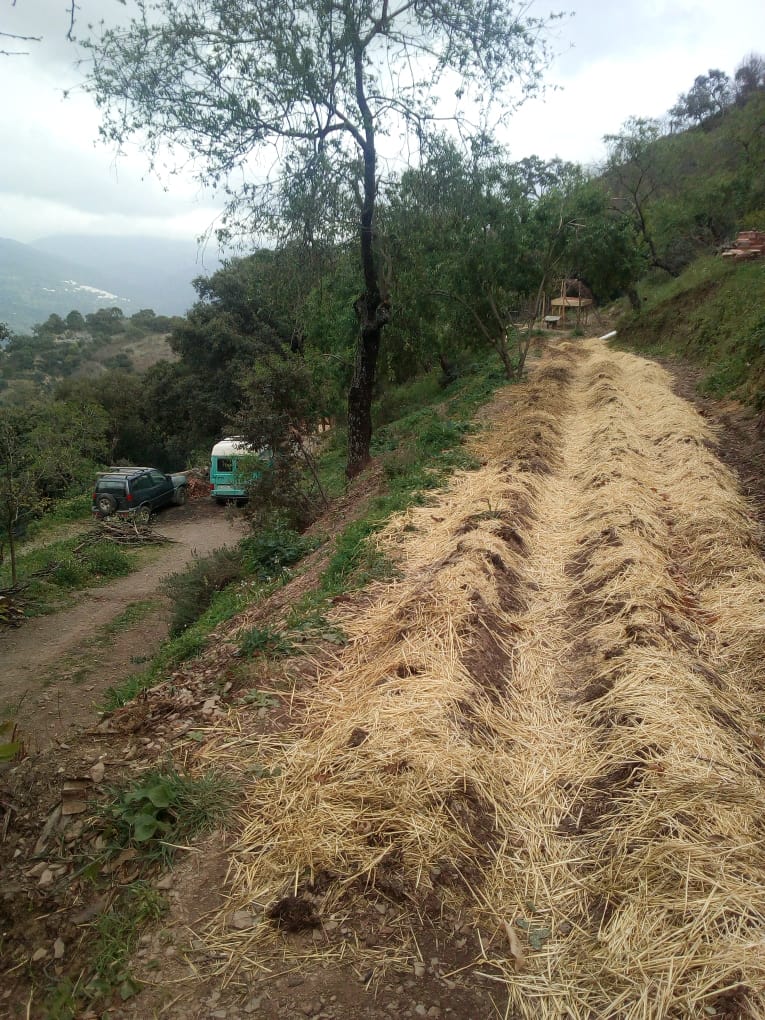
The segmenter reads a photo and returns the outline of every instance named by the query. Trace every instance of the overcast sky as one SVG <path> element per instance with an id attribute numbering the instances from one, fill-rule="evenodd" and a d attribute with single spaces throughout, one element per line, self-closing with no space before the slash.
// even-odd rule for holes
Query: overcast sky
<path id="1" fill-rule="evenodd" d="M 217 214 L 213 198 L 188 179 L 174 177 L 161 183 L 148 174 L 145 158 L 137 150 L 117 159 L 109 148 L 97 142 L 99 116 L 91 100 L 77 89 L 76 48 L 64 40 L 68 23 L 66 0 L 0 0 L 0 31 L 43 36 L 42 42 L 21 44 L 0 38 L 0 49 L 25 48 L 28 56 L 0 56 L 0 136 L 4 144 L 0 167 L 0 236 L 26 242 L 55 233 L 140 234 L 192 240 L 212 225 Z M 731 75 L 742 58 L 753 51 L 765 54 L 765 0 L 569 0 L 568 4 L 537 0 L 531 11 L 538 14 L 570 6 L 576 13 L 558 26 L 553 43 L 558 55 L 546 75 L 547 84 L 559 87 L 526 104 L 515 116 L 505 138 L 513 160 L 534 154 L 593 164 L 604 158 L 602 135 L 617 131 L 628 115 L 661 116 L 692 84 L 695 77 L 715 66 Z M 116 0 L 78 0 L 78 22 L 83 35 L 86 23 L 104 17 L 124 18 L 126 9 Z M 62 91 L 74 88 L 67 100 Z"/>

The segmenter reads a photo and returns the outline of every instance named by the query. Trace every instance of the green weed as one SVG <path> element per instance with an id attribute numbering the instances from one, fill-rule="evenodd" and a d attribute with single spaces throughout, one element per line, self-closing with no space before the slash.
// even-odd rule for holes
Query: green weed
<path id="1" fill-rule="evenodd" d="M 239 652 L 246 657 L 261 656 L 271 659 L 283 658 L 294 653 L 295 647 L 284 635 L 269 627 L 259 628 L 255 627 L 246 632 L 239 644 Z"/>
<path id="2" fill-rule="evenodd" d="M 173 844 L 184 843 L 201 832 L 208 831 L 224 821 L 234 802 L 236 787 L 232 780 L 218 772 L 211 770 L 197 776 L 181 773 L 170 767 L 152 769 L 143 775 L 137 784 L 112 790 L 113 798 L 103 809 L 107 840 L 114 851 L 136 846 L 145 858 L 169 860 L 172 856 Z"/>

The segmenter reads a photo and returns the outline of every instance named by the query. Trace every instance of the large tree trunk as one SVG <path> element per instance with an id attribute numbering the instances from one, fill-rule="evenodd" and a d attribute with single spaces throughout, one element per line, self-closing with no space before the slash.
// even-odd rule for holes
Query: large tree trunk
<path id="1" fill-rule="evenodd" d="M 372 423 L 371 410 L 376 372 L 376 366 L 383 323 L 378 322 L 376 312 L 369 317 L 366 307 L 360 312 L 360 306 L 365 306 L 366 294 L 356 302 L 356 308 L 360 321 L 360 330 L 353 376 L 348 393 L 348 455 L 346 473 L 349 478 L 355 477 L 366 465 L 370 458 L 370 448 L 372 433 Z"/>
<path id="2" fill-rule="evenodd" d="M 364 141 L 362 147 L 364 167 L 364 187 L 360 221 L 360 250 L 364 284 L 364 290 L 354 305 L 359 325 L 354 371 L 348 394 L 348 456 L 346 469 L 347 478 L 354 478 L 369 462 L 372 431 L 371 407 L 376 377 L 376 367 L 383 327 L 390 319 L 389 303 L 381 294 L 376 256 L 374 249 L 374 219 L 376 195 L 376 155 L 374 125 L 364 92 L 362 51 L 359 45 L 356 50 L 356 94 L 364 126 Z"/>

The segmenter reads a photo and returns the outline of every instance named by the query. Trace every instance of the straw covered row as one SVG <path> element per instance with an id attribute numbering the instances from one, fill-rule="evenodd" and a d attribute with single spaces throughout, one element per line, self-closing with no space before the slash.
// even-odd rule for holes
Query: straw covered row
<path id="1" fill-rule="evenodd" d="M 475 446 L 484 467 L 457 476 L 439 497 L 396 518 L 378 540 L 399 565 L 399 580 L 370 589 L 364 607 L 337 613 L 350 641 L 331 668 L 320 668 L 289 733 L 262 736 L 240 714 L 203 749 L 203 758 L 242 777 L 242 822 L 229 873 L 230 907 L 204 936 L 228 977 L 267 970 L 271 961 L 308 951 L 299 930 L 314 930 L 310 952 L 355 960 L 373 975 L 414 966 L 428 943 L 453 967 L 443 978 L 468 984 L 478 973 L 505 988 L 512 1014 L 530 1018 L 750 1016 L 765 1016 L 765 761 L 763 757 L 761 663 L 765 639 L 765 578 L 756 528 L 731 476 L 711 453 L 709 429 L 690 406 L 672 395 L 662 369 L 594 342 L 561 348 L 543 360 L 530 382 L 501 393 Z M 258 920 L 238 931 L 226 921 L 237 910 Z"/>

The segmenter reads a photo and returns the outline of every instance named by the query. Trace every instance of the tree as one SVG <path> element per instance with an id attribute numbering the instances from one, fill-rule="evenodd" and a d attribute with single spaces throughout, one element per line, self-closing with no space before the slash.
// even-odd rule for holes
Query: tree
<path id="1" fill-rule="evenodd" d="M 75 332 L 79 332 L 85 329 L 85 319 L 81 312 L 77 310 L 72 310 L 67 315 L 65 320 L 66 328 L 71 331 Z"/>
<path id="2" fill-rule="evenodd" d="M 101 461 L 106 451 L 107 420 L 103 410 L 92 405 L 78 405 L 74 403 L 53 402 L 25 408 L 7 407 L 0 409 L 0 537 L 8 542 L 12 584 L 17 584 L 16 537 L 18 530 L 47 499 L 64 496 L 73 490 L 81 491 L 90 479 L 97 462 Z"/>
<path id="3" fill-rule="evenodd" d="M 734 73 L 734 85 L 736 93 L 736 101 L 738 105 L 743 105 L 757 92 L 765 89 L 765 57 L 755 53 L 750 53 L 742 62 Z"/>
<path id="4" fill-rule="evenodd" d="M 712 116 L 724 113 L 733 100 L 734 94 L 733 86 L 727 75 L 720 69 L 710 69 L 707 75 L 697 76 L 689 92 L 680 96 L 676 105 L 670 109 L 669 113 L 675 123 L 692 123 L 702 124 Z"/>
<path id="5" fill-rule="evenodd" d="M 15 43 L 22 42 L 40 42 L 43 37 L 35 35 L 34 36 L 4 31 L 0 31 L 0 39 L 7 39 L 11 40 Z M 70 0 L 69 6 L 66 10 L 69 20 L 66 36 L 67 39 L 72 40 L 76 14 L 78 6 L 75 0 Z M 0 50 L 0 55 L 7 56 L 26 55 L 28 51 L 20 50 Z M 13 0 L 12 6 L 15 6 L 15 0 Z"/>
<path id="6" fill-rule="evenodd" d="M 659 149 L 657 143 L 661 136 L 661 128 L 655 119 L 632 117 L 627 120 L 618 134 L 603 136 L 609 151 L 605 169 L 605 179 L 611 188 L 616 209 L 618 213 L 630 219 L 638 236 L 643 240 L 649 253 L 649 263 L 652 267 L 659 268 L 674 276 L 678 276 L 678 269 L 663 258 L 660 252 L 651 220 L 652 207 L 659 197 L 664 183 Z"/>
<path id="7" fill-rule="evenodd" d="M 438 86 L 451 91 L 449 114 L 466 122 L 467 112 L 492 106 L 513 84 L 522 96 L 537 87 L 545 52 L 539 36 L 547 21 L 528 17 L 526 4 L 508 0 L 281 0 L 276 5 L 252 0 L 137 0 L 138 15 L 122 30 L 106 30 L 88 43 L 92 58 L 87 84 L 103 111 L 102 136 L 118 145 L 139 132 L 155 167 L 171 145 L 193 154 L 200 179 L 224 187 L 228 200 L 226 229 L 284 232 L 286 224 L 307 223 L 306 243 L 356 232 L 361 288 L 354 305 L 358 323 L 354 370 L 348 393 L 348 475 L 356 475 L 368 460 L 372 429 L 371 404 L 380 344 L 392 310 L 380 273 L 380 252 L 376 242 L 376 207 L 383 183 L 377 138 L 386 131 L 419 138 L 438 115 Z M 348 209 L 353 208 L 353 224 L 344 219 Z"/>

